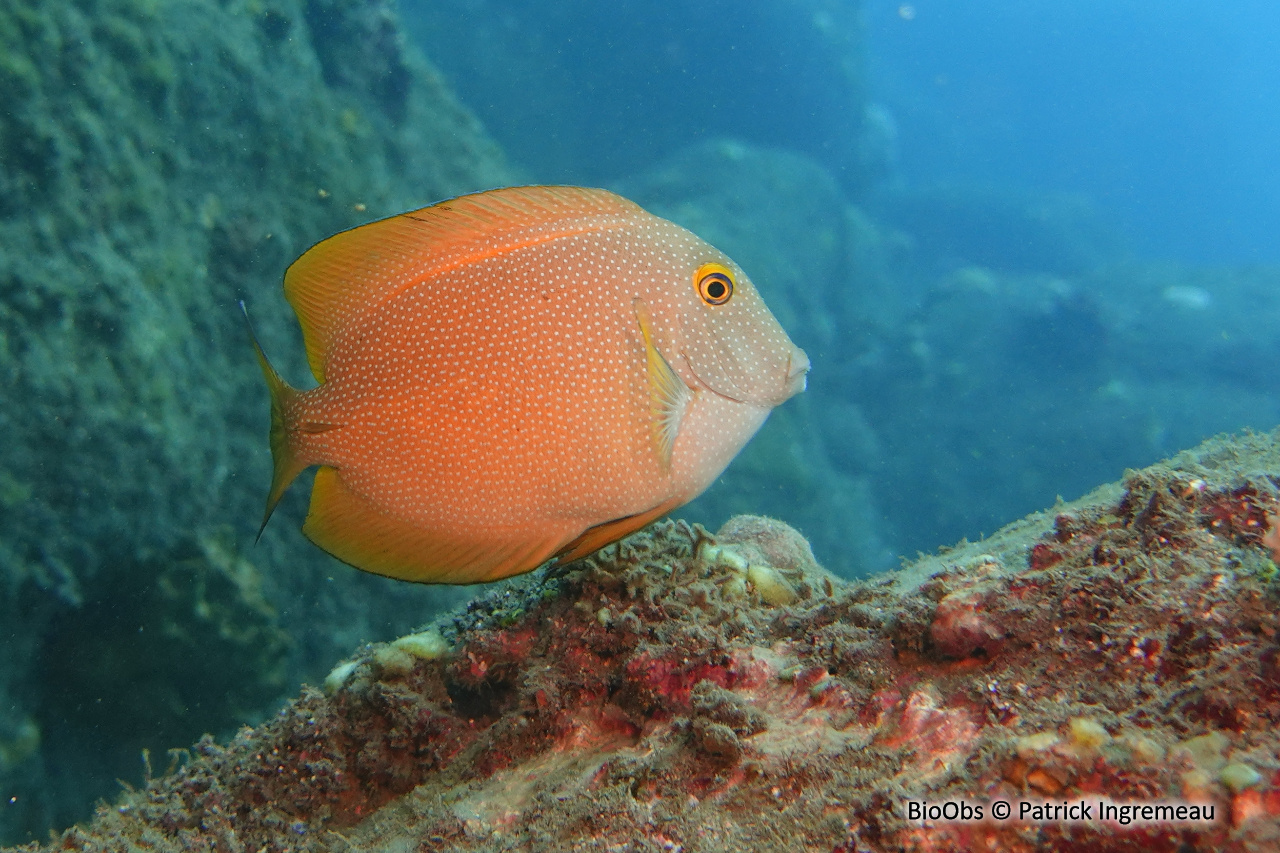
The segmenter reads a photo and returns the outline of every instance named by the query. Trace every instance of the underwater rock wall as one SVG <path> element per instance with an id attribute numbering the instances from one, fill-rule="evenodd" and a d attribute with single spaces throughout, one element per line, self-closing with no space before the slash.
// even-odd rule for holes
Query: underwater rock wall
<path id="1" fill-rule="evenodd" d="M 939 538 L 973 537 L 1058 496 L 1072 498 L 1125 468 L 1148 463 L 1225 429 L 1268 429 L 1280 422 L 1280 374 L 1269 366 L 1280 361 L 1280 268 L 1198 270 L 1129 259 L 1119 259 L 1076 275 L 1018 272 L 966 264 L 909 277 L 918 295 L 915 309 L 900 326 L 881 329 L 860 351 L 839 353 L 829 369 L 832 394 L 858 400 L 883 449 L 874 498 L 894 531 L 888 537 L 900 552 L 932 548 Z"/>
<path id="2" fill-rule="evenodd" d="M 284 267 L 313 241 L 361 221 L 510 180 L 499 152 L 423 59 L 406 45 L 390 3 L 382 0 L 7 2 L 0 10 L 0 425 L 0 719 L 0 838 L 14 839 L 83 817 L 92 799 L 116 791 L 115 777 L 138 779 L 141 748 L 163 749 L 249 720 L 306 673 L 320 671 L 364 636 L 421 619 L 436 597 L 338 572 L 294 528 L 307 489 L 299 489 L 256 550 L 248 551 L 270 474 L 265 438 L 267 402 L 235 300 L 245 299 L 267 349 L 294 382 L 306 376 L 302 349 L 279 287 Z"/>
<path id="3" fill-rule="evenodd" d="M 36 850 L 526 850 L 808 851 L 1110 851 L 1264 853 L 1280 843 L 1279 645 L 1280 433 L 1215 440 L 1070 503 L 1029 517 L 980 542 L 948 549 L 878 578 L 846 584 L 823 571 L 797 532 L 771 519 L 738 516 L 715 535 L 679 521 L 659 523 L 554 576 L 530 575 L 411 635 L 364 649 L 268 722 L 223 744 L 204 738 L 179 769 L 100 809 L 95 820 Z M 1173 801 L 1197 806 L 1199 819 L 1123 822 L 1100 815 L 1101 802 L 1130 806 Z M 911 818 L 908 802 L 989 807 L 1000 799 L 1013 805 L 1013 816 L 949 821 Z M 1092 819 L 1057 820 L 1022 809 L 1066 802 L 1092 802 Z"/>

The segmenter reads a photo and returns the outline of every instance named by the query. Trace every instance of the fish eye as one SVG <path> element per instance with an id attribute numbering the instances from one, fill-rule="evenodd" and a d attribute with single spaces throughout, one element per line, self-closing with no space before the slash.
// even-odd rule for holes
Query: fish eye
<path id="1" fill-rule="evenodd" d="M 734 285 L 734 280 L 732 272 L 721 264 L 709 263 L 701 266 L 694 275 L 694 280 L 696 288 L 703 301 L 710 305 L 721 305 L 729 301 L 733 293 Z"/>

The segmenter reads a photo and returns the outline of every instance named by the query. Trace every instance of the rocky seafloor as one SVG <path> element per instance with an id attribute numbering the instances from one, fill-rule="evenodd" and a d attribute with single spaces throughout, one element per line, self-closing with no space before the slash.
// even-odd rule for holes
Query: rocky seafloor
<path id="1" fill-rule="evenodd" d="M 459 611 L 397 642 L 366 646 L 266 723 L 219 744 L 210 738 L 171 756 L 174 766 L 49 843 L 20 849 L 284 851 L 322 850 L 947 851 L 1264 851 L 1280 846 L 1280 582 L 1275 561 L 1280 541 L 1280 431 L 1213 441 L 1068 503 L 876 578 L 849 583 L 825 573 L 800 535 L 776 521 L 740 515 L 714 535 L 683 522 L 662 522 L 573 566 L 501 585 Z M 1213 809 L 1213 821 L 1132 823 L 1017 819 L 1017 805 L 1074 802 L 1183 802 Z M 962 801 L 987 807 L 1001 799 L 1014 805 L 1012 819 L 959 822 L 910 820 L 907 803 Z"/>

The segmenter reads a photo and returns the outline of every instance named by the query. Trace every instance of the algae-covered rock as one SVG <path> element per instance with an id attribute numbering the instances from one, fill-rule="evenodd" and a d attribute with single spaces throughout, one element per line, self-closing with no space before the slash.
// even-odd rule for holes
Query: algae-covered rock
<path id="1" fill-rule="evenodd" d="M 681 522 L 659 522 L 565 571 L 520 577 L 405 641 L 430 652 L 412 657 L 395 643 L 361 649 L 326 693 L 308 689 L 276 717 L 221 744 L 205 739 L 187 764 L 131 793 L 41 850 L 199 849 L 534 851 L 629 849 L 723 851 L 1084 850 L 1273 852 L 1280 837 L 1280 613 L 1276 578 L 1256 571 L 1280 521 L 1280 433 L 1219 439 L 1001 530 L 989 540 L 942 551 L 875 579 L 846 583 L 823 574 L 796 530 L 762 517 L 733 519 L 715 535 Z M 781 600 L 736 583 L 753 563 L 784 573 L 793 594 Z M 984 820 L 934 820 L 910 809 L 925 803 L 982 808 Z M 1129 809 L 1181 803 L 1183 814 L 1107 820 L 1102 804 Z M 1088 802 L 1090 819 L 1036 818 L 1033 806 Z"/>
<path id="2" fill-rule="evenodd" d="M 295 382 L 305 375 L 300 346 L 278 286 L 286 264 L 312 242 L 358 222 L 506 180 L 500 155 L 420 56 L 406 48 L 390 3 L 379 0 L 167 0 L 76 0 L 58 3 L 10 2 L 0 7 L 0 425 L 0 619 L 6 627 L 0 640 L 0 787 L 9 803 L 0 813 L 0 837 L 14 838 L 83 816 L 91 800 L 140 775 L 140 758 L 95 761 L 100 744 L 130 744 L 152 722 L 177 745 L 267 707 L 272 692 L 310 672 L 318 676 L 353 643 L 418 619 L 432 597 L 337 571 L 296 533 L 302 489 L 250 558 L 264 571 L 251 607 L 236 584 L 205 588 L 206 604 L 229 618 L 191 619 L 199 574 L 177 568 L 224 526 L 235 533 L 225 544 L 230 562 L 251 544 L 269 471 L 265 442 L 266 403 L 235 301 L 245 298 L 266 346 Z M 195 664 L 240 674 L 242 692 L 218 679 L 189 679 L 178 699 L 120 677 L 138 662 L 104 661 L 111 654 L 147 656 L 168 630 L 212 635 L 184 639 L 206 657 Z M 60 670 L 63 684 L 33 692 L 36 665 L 93 646 L 105 657 Z M 45 751 L 55 730 L 65 751 L 88 757 L 51 769 Z M 72 794 L 34 786 L 52 772 L 77 782 Z M 107 721 L 88 710 L 109 690 L 116 709 Z M 269 640 L 244 647 L 219 632 L 252 631 Z M 174 587 L 178 609 L 157 605 L 165 582 Z M 71 683 L 92 672 L 103 684 Z M 31 749 L 33 727 L 44 741 Z"/>

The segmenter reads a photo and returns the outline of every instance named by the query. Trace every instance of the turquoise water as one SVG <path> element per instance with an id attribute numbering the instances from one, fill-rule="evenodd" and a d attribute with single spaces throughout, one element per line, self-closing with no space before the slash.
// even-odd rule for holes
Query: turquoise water
<path id="1" fill-rule="evenodd" d="M 1203 264 L 1280 261 L 1280 179 L 1273 150 L 1280 130 L 1280 62 L 1274 49 L 1280 18 L 1265 0 L 1219 4 L 1033 0 L 1017 3 L 913 2 L 700 3 L 678 12 L 659 3 L 559 4 L 557 12 L 521 2 L 410 2 L 403 4 L 408 26 L 514 158 L 551 180 L 600 181 L 633 171 L 702 137 L 731 137 L 810 154 L 838 175 L 858 201 L 866 184 L 916 187 L 942 182 L 1085 194 L 1142 254 Z M 510 76 L 551 85 L 546 98 L 528 98 L 526 88 L 509 86 Z M 851 154 L 860 143 L 864 147 L 861 174 Z"/>
<path id="2" fill-rule="evenodd" d="M 1274 48 L 1280 29 L 1275 6 L 1259 0 L 1221 4 L 1186 2 L 1073 2 L 967 3 L 956 1 L 908 4 L 873 1 L 866 4 L 872 92 L 891 112 L 899 129 L 899 171 L 910 183 L 959 180 L 1080 192 L 1115 220 L 1139 254 L 1199 263 L 1230 264 L 1280 261 L 1280 179 L 1273 142 L 1280 134 L 1280 61 Z"/>

